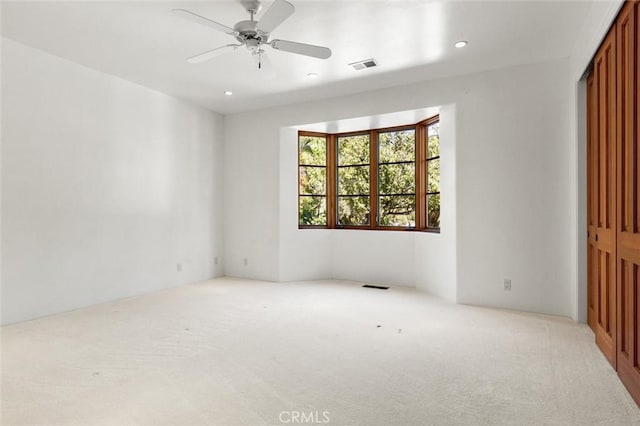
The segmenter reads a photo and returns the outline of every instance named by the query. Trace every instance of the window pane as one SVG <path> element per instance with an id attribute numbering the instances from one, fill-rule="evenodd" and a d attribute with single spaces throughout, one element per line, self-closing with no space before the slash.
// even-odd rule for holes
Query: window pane
<path id="1" fill-rule="evenodd" d="M 440 194 L 433 194 L 427 196 L 427 226 L 431 228 L 440 228 Z"/>
<path id="2" fill-rule="evenodd" d="M 303 196 L 299 198 L 299 225 L 327 225 L 326 214 L 326 197 L 322 196 Z"/>
<path id="3" fill-rule="evenodd" d="M 379 165 L 379 194 L 415 194 L 415 163 L 409 163 L 407 164 L 401 164 Z"/>
<path id="4" fill-rule="evenodd" d="M 400 131 L 380 133 L 379 136 L 379 162 L 384 163 L 406 161 L 415 161 L 415 130 L 413 129 Z"/>
<path id="5" fill-rule="evenodd" d="M 326 168 L 322 167 L 313 167 L 299 166 L 299 193 L 302 195 L 324 195 L 326 192 Z"/>
<path id="6" fill-rule="evenodd" d="M 299 136 L 299 225 L 316 225 L 320 226 L 327 225 L 327 203 L 326 199 L 327 183 L 327 170 L 326 166 L 327 158 L 327 138 L 323 136 Z M 309 167 L 311 166 L 323 166 L 321 167 Z"/>
<path id="7" fill-rule="evenodd" d="M 370 173 L 369 165 L 365 166 L 358 166 L 340 167 L 338 170 L 338 195 L 365 195 L 369 193 L 370 181 L 369 179 Z"/>
<path id="8" fill-rule="evenodd" d="M 337 187 L 338 199 L 337 220 L 339 225 L 349 225 L 358 226 L 369 225 L 370 209 L 370 201 L 369 197 L 370 187 L 370 135 L 364 135 L 338 137 L 338 165 L 348 167 L 339 167 Z M 362 166 L 353 166 L 360 164 Z"/>
<path id="9" fill-rule="evenodd" d="M 363 197 L 338 197 L 338 224 L 343 225 L 364 226 L 369 225 L 369 213 L 370 209 L 369 196 Z"/>
<path id="10" fill-rule="evenodd" d="M 342 137 L 338 137 L 338 165 L 370 164 L 370 149 L 369 144 L 370 134 Z"/>
<path id="11" fill-rule="evenodd" d="M 427 161 L 427 179 L 428 177 L 427 186 L 427 193 L 440 192 L 440 159 L 436 159 Z"/>
<path id="12" fill-rule="evenodd" d="M 440 150 L 439 127 L 439 121 L 427 127 L 428 129 L 428 148 L 427 157 L 430 158 L 435 157 L 440 155 Z"/>
<path id="13" fill-rule="evenodd" d="M 326 137 L 299 136 L 299 164 L 306 165 L 319 165 L 326 166 Z"/>
<path id="14" fill-rule="evenodd" d="M 381 196 L 379 199 L 379 204 L 380 212 L 379 225 L 384 226 L 392 226 L 415 227 L 415 196 Z"/>

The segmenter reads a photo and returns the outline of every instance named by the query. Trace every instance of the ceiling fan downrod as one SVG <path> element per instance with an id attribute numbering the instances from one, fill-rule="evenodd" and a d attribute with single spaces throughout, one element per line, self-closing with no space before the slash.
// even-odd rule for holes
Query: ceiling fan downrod
<path id="1" fill-rule="evenodd" d="M 258 13 L 261 9 L 261 4 L 259 0 L 241 0 L 242 5 L 250 15 L 250 20 L 253 21 L 254 19 L 254 15 Z"/>

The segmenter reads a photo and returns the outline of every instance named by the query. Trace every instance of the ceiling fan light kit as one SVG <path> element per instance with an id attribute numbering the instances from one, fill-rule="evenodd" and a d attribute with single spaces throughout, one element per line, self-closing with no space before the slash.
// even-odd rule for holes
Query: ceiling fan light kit
<path id="1" fill-rule="evenodd" d="M 258 68 L 262 68 L 268 61 L 263 46 L 270 46 L 272 49 L 322 59 L 328 59 L 331 55 L 331 50 L 326 47 L 278 39 L 269 40 L 272 31 L 285 21 L 295 11 L 295 7 L 290 3 L 284 0 L 275 0 L 271 6 L 263 15 L 259 21 L 254 20 L 255 15 L 261 10 L 262 6 L 260 0 L 240 0 L 241 4 L 250 15 L 250 19 L 237 22 L 232 28 L 185 9 L 173 9 L 175 14 L 192 21 L 220 31 L 232 36 L 237 40 L 238 44 L 227 44 L 188 58 L 187 62 L 195 64 L 205 62 L 231 50 L 235 50 L 239 47 L 246 46 L 258 60 Z"/>

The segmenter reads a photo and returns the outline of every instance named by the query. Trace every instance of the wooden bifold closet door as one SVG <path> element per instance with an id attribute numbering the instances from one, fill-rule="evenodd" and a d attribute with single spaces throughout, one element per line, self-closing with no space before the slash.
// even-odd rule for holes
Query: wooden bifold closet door
<path id="1" fill-rule="evenodd" d="M 618 17 L 616 25 L 617 89 L 616 117 L 617 141 L 617 249 L 617 368 L 619 376 L 636 401 L 640 404 L 640 353 L 639 349 L 640 299 L 638 284 L 640 261 L 640 215 L 638 191 L 639 183 L 638 165 L 639 161 L 637 124 L 639 111 L 638 104 L 638 77 L 640 70 L 638 66 L 638 2 L 632 2 L 625 5 Z"/>
<path id="2" fill-rule="evenodd" d="M 640 193 L 638 134 L 640 69 L 638 65 L 638 48 L 640 44 L 638 25 L 639 1 L 629 1 L 624 5 L 613 26 L 595 56 L 593 73 L 587 78 L 587 205 L 588 241 L 588 321 L 596 336 L 596 342 L 614 368 L 636 402 L 640 404 Z"/>

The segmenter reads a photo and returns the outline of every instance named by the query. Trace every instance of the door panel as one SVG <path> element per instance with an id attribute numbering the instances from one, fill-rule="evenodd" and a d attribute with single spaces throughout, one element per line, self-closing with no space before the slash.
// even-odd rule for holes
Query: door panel
<path id="1" fill-rule="evenodd" d="M 595 237 L 597 230 L 597 217 L 599 198 L 598 185 L 597 160 L 598 158 L 597 145 L 597 94 L 595 80 L 595 72 L 591 72 L 587 80 L 587 189 L 587 239 L 588 243 L 587 250 L 587 287 L 588 324 L 595 333 L 598 313 L 597 304 L 598 262 L 597 257 L 598 253 L 596 245 Z"/>
<path id="2" fill-rule="evenodd" d="M 639 109 L 637 105 L 639 74 L 637 53 L 638 43 L 638 2 L 629 2 L 623 8 L 617 20 L 616 28 L 617 38 L 616 44 L 617 74 L 617 202 L 618 210 L 617 223 L 617 281 L 618 285 L 617 300 L 617 367 L 619 376 L 636 401 L 640 404 L 640 351 L 638 351 L 639 338 L 639 310 L 640 294 L 638 290 L 638 279 L 640 264 L 640 214 L 638 189 L 640 186 L 638 168 L 640 161 L 637 143 L 638 136 L 637 129 Z"/>
<path id="3" fill-rule="evenodd" d="M 596 342 L 612 365 L 616 367 L 616 336 L 617 332 L 616 293 L 616 203 L 616 120 L 616 53 L 615 49 L 616 31 L 613 26 L 595 58 L 595 80 L 597 95 L 597 120 L 598 124 L 597 143 L 596 185 L 598 193 L 597 198 L 597 216 L 595 233 L 593 242 L 597 260 L 597 283 L 596 287 L 597 307 L 595 330 Z"/>

